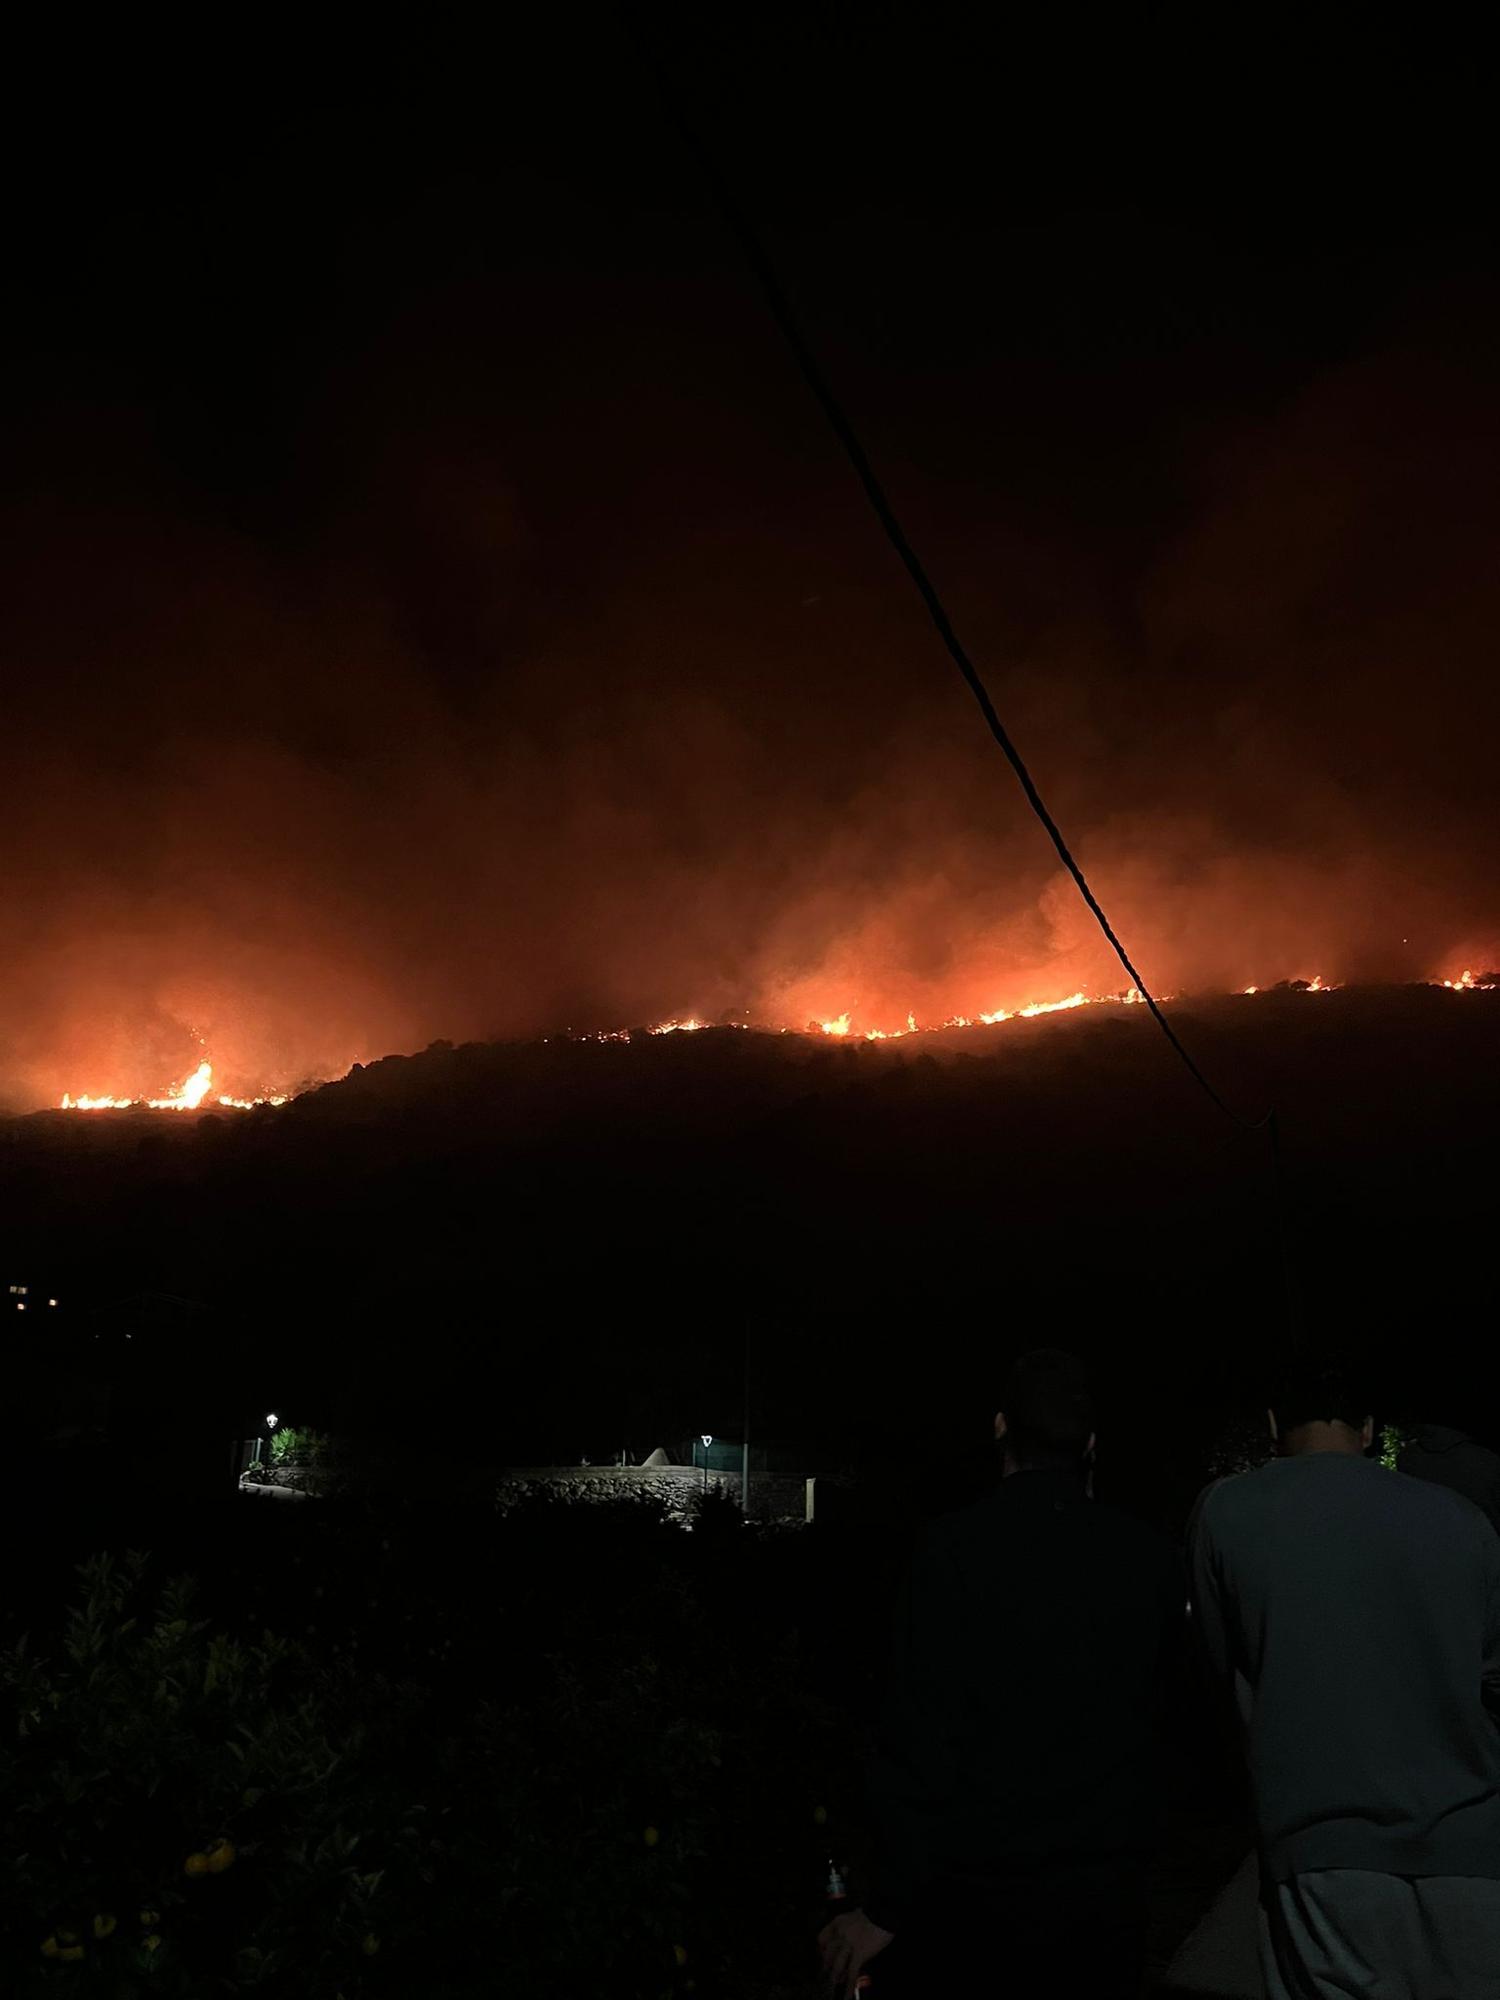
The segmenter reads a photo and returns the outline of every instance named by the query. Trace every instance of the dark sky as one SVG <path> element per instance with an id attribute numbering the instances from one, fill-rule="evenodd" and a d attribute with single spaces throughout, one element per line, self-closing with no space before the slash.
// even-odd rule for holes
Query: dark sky
<path id="1" fill-rule="evenodd" d="M 0 1015 L 0 1097 L 22 1106 L 78 1091 L 159 1091 L 207 1052 L 229 1087 L 264 1088 L 428 1041 L 740 1011 L 785 1024 L 844 1011 L 880 1026 L 1120 985 L 827 437 L 618 17 L 580 14 L 493 39 L 208 41 L 71 38 L 17 61 L 8 127 L 2 589 L 7 792 L 0 847 L 8 958 Z M 1210 41 L 1137 25 L 1107 45 L 1082 16 L 1046 49 L 918 9 L 648 17 L 671 86 L 763 227 L 807 326 L 1036 773 L 1148 977 L 1166 989 L 1324 977 L 1425 977 L 1500 958 L 1493 793 L 1500 319 L 1478 66 L 1377 39 Z"/>

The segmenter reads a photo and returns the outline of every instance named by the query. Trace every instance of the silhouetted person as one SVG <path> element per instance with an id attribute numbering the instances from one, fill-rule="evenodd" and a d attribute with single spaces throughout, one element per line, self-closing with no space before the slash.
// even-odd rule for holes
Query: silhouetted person
<path id="1" fill-rule="evenodd" d="M 1436 1423 L 1424 1423 L 1418 1427 L 1413 1442 L 1400 1453 L 1397 1462 L 1400 1472 L 1443 1485 L 1469 1499 L 1483 1511 L 1494 1528 L 1500 1533 L 1500 1455 L 1475 1441 L 1466 1431 Z"/>
<path id="2" fill-rule="evenodd" d="M 1500 1990 L 1500 1739 L 1485 1713 L 1481 1684 L 1500 1667 L 1500 1543 L 1473 1504 L 1431 1482 L 1400 1477 L 1366 1456 L 1374 1430 L 1364 1387 L 1336 1366 L 1310 1366 L 1288 1376 L 1269 1413 L 1280 1456 L 1265 1467 L 1216 1482 L 1199 1500 L 1190 1534 L 1194 1611 L 1214 1665 L 1240 1692 L 1261 1861 L 1260 1951 L 1269 2000 L 1376 1993 L 1394 2000 L 1492 2000 Z"/>
<path id="3" fill-rule="evenodd" d="M 890 1681 L 868 1784 L 878 1844 L 867 1905 L 827 1926 L 820 1939 L 825 1969 L 840 1996 L 867 1962 L 879 1995 L 1087 1995 L 1089 2000 L 1136 2000 L 1144 1959 L 1144 1868 L 1161 1765 L 1155 1746 L 1162 1680 L 1184 1633 L 1185 1582 L 1175 1550 L 1154 1532 L 1086 1495 L 1095 1424 L 1084 1369 L 1071 1356 L 1044 1349 L 1018 1362 L 995 1421 L 1005 1475 L 986 1497 L 930 1526 L 913 1561 L 897 1618 Z"/>

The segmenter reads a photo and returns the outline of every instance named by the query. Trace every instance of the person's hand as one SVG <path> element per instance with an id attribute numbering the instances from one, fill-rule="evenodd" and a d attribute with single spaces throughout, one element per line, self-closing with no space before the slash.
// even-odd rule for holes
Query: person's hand
<path id="1" fill-rule="evenodd" d="M 819 1934 L 818 1943 L 822 1966 L 836 2000 L 855 2000 L 856 1980 L 866 1965 L 892 1941 L 894 1934 L 877 1925 L 859 1908 L 831 1920 Z"/>

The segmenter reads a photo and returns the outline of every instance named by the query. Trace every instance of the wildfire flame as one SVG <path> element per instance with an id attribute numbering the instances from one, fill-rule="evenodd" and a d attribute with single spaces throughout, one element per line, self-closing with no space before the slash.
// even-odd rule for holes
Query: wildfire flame
<path id="1" fill-rule="evenodd" d="M 212 1086 L 212 1066 L 205 1059 L 196 1069 L 167 1100 L 168 1105 L 179 1105 L 183 1108 L 197 1109 Z"/>
<path id="2" fill-rule="evenodd" d="M 134 1099 L 117 1097 L 63 1094 L 60 1109 L 86 1111 L 142 1109 L 173 1111 L 196 1110 L 203 1106 L 212 1089 L 213 1073 L 211 1064 L 203 1059 L 186 1079 L 161 1098 Z M 248 1109 L 261 1104 L 282 1105 L 288 1100 L 285 1094 L 248 1099 L 218 1093 L 213 1102 L 227 1108 Z"/>
<path id="3" fill-rule="evenodd" d="M 1144 1005 L 1144 995 L 1133 987 L 1118 994 L 1090 994 L 1081 990 L 1057 999 L 1033 1001 L 1014 1009 L 999 1008 L 922 1024 L 908 1011 L 904 1027 L 857 1026 L 853 1006 L 827 1019 L 808 1022 L 807 1032 L 841 1040 L 890 1041 L 933 1032 L 989 1026 L 1087 1007 Z M 206 1058 L 181 1082 L 157 1099 L 63 1094 L 60 1108 L 70 1111 L 134 1110 L 191 1111 L 214 1106 L 240 1110 L 286 1104 L 288 1092 L 246 1098 L 213 1092 L 213 1068 Z M 1500 990 L 1500 976 L 1478 977 L 1467 968 L 1459 976 L 1429 983 L 1454 992 Z M 698 1032 L 716 1025 L 693 1016 L 666 1019 L 645 1031 L 654 1036 Z M 1326 995 L 1340 989 L 1317 973 L 1312 978 L 1283 981 L 1277 990 Z M 628 1043 L 637 1031 L 623 1029 L 585 1034 L 584 1041 Z M 718 1024 L 745 1030 L 751 1026 L 749 1020 L 739 1019 Z M 1268 990 L 1252 983 L 1239 991 L 1251 997 Z M 1176 996 L 1162 994 L 1164 1002 Z"/>
<path id="4" fill-rule="evenodd" d="M 910 1012 L 905 1028 L 885 1029 L 874 1027 L 860 1031 L 865 1041 L 896 1040 L 915 1033 L 989 1026 L 1090 1006 L 1145 1005 L 1145 997 L 1137 987 L 1119 993 L 1091 995 L 1081 990 L 1060 999 L 1030 1002 L 1016 1009 L 998 1009 L 967 1015 L 954 1015 L 920 1028 Z M 853 1031 L 853 1010 L 847 1010 L 831 1020 L 810 1023 L 808 1028 L 836 1038 L 848 1037 Z M 1316 974 L 1310 981 L 1283 982 L 1292 990 L 1326 994 L 1339 989 Z M 1443 985 L 1475 987 L 1470 975 L 1460 981 L 1443 981 Z M 1246 994 L 1256 994 L 1263 989 L 1253 985 L 1241 990 Z M 1157 997 L 1165 1002 L 1177 996 L 1162 993 Z"/>

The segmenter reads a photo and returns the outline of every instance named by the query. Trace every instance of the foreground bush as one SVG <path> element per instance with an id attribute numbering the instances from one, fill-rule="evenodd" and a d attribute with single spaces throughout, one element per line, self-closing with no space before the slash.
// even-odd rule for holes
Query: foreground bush
<path id="1" fill-rule="evenodd" d="M 191 1585 L 171 1582 L 150 1602 L 143 1556 L 99 1556 L 84 1567 L 82 1602 L 70 1613 L 60 1649 L 44 1658 L 25 1640 L 0 1661 L 9 1727 L 0 1766 L 0 1837 L 15 1866 L 7 1871 L 0 1923 L 12 1961 L 5 1992 L 45 1991 L 86 1976 L 90 1992 L 200 1994 L 212 1986 L 243 1991 L 274 1981 L 289 1993 L 357 1993 L 378 1940 L 371 1915 L 380 1872 L 365 1859 L 365 1827 L 390 1815 L 392 1787 L 379 1777 L 382 1751 L 414 1706 L 381 1681 L 328 1672 L 301 1649 L 269 1635 L 250 1645 L 235 1643 L 192 1617 Z"/>
<path id="2" fill-rule="evenodd" d="M 770 1570 L 782 1555 L 747 1532 L 682 1536 L 639 1509 L 511 1523 L 470 1569 L 483 1614 L 439 1637 L 440 1604 L 426 1605 L 435 1661 L 465 1654 L 454 1680 L 420 1686 L 346 1663 L 360 1639 L 347 1622 L 319 1626 L 319 1651 L 263 1633 L 238 1641 L 194 1615 L 188 1585 L 154 1586 L 142 1557 L 92 1559 L 57 1645 L 24 1644 L 0 1660 L 8 1717 L 0 1769 L 0 1837 L 17 1864 L 0 1891 L 0 1992 L 83 1991 L 104 1996 L 278 1991 L 289 1996 L 573 1996 L 747 1992 L 804 1968 L 816 1885 L 813 1804 L 849 1789 L 850 1731 L 803 1690 L 793 1624 L 777 1608 Z M 309 1540 L 334 1575 L 355 1565 L 365 1528 L 330 1511 Z M 366 1659 L 383 1638 L 364 1628 Z M 402 1549 L 372 1559 L 398 1568 Z"/>

